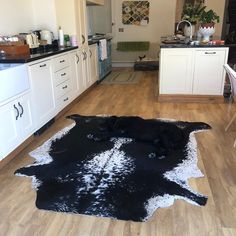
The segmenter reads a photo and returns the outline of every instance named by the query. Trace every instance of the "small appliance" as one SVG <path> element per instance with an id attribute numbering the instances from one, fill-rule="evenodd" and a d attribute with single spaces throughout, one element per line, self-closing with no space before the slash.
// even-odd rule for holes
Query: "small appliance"
<path id="1" fill-rule="evenodd" d="M 25 37 L 26 42 L 29 46 L 30 49 L 38 48 L 39 47 L 39 43 L 38 36 L 35 34 L 33 33 L 29 33 L 31 34 L 26 34 Z"/>
<path id="2" fill-rule="evenodd" d="M 41 40 L 47 40 L 47 44 L 51 45 L 53 40 L 53 33 L 48 30 L 42 30 L 41 32 L 40 30 Z"/>

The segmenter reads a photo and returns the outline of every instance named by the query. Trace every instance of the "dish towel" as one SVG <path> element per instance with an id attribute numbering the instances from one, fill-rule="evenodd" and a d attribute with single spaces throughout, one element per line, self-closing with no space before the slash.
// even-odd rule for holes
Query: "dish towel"
<path id="1" fill-rule="evenodd" d="M 102 61 L 106 59 L 107 59 L 107 41 L 106 39 L 102 39 L 100 40 L 99 41 L 99 48 L 100 60 Z"/>

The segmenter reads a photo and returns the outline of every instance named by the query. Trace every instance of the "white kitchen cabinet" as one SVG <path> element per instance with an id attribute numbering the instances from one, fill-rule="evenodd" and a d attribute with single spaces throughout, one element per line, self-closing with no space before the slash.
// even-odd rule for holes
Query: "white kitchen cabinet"
<path id="1" fill-rule="evenodd" d="M 228 55 L 228 48 L 224 47 L 211 47 L 207 48 L 161 48 L 160 67 L 160 87 L 159 94 L 162 95 L 210 95 L 218 96 L 223 95 L 223 89 L 225 77 L 225 73 L 223 67 L 223 65 L 227 63 Z"/>
<path id="2" fill-rule="evenodd" d="M 4 125 L 1 126 L 0 139 L 0 145 L 1 143 L 0 152 L 0 160 L 1 160 L 17 147 L 20 144 L 24 141 L 31 135 L 34 127 L 32 116 L 30 95 L 29 92 L 23 95 L 19 96 L 12 101 L 0 107 L 0 123 Z"/>
<path id="3" fill-rule="evenodd" d="M 193 71 L 193 56 L 192 49 L 170 49 L 166 50 L 161 50 L 160 79 L 160 94 L 192 94 L 192 81 Z"/>
<path id="4" fill-rule="evenodd" d="M 85 62 L 83 62 L 84 56 L 84 55 L 81 50 L 76 50 L 76 51 L 71 53 L 71 54 L 72 74 L 74 78 L 73 79 L 72 85 L 74 89 L 73 91 L 74 93 L 74 97 L 76 98 L 86 90 L 86 83 L 87 85 L 86 78 L 86 74 L 84 77 L 83 68 L 84 66 L 86 70 Z"/>
<path id="5" fill-rule="evenodd" d="M 33 120 L 34 118 L 36 124 L 36 128 L 40 128 L 44 125 L 51 119 L 53 118 L 56 113 L 55 106 L 55 100 L 54 95 L 53 84 L 52 71 L 51 60 L 46 60 L 39 63 L 34 64 L 29 66 L 29 71 L 31 86 L 32 102 L 34 107 L 33 108 Z"/>
<path id="6" fill-rule="evenodd" d="M 89 52 L 89 48 L 87 47 L 88 48 L 83 48 L 82 51 L 82 72 L 83 80 L 85 84 L 85 90 L 89 88 L 92 84 L 91 78 L 90 63 Z"/>
<path id="7" fill-rule="evenodd" d="M 194 77 L 193 90 L 193 94 L 200 95 L 221 95 L 223 94 L 225 73 L 223 67 L 224 64 L 226 64 L 227 56 L 226 50 L 222 49 L 223 50 L 219 49 L 214 50 L 214 47 L 213 49 L 207 50 L 196 50 L 195 55 Z"/>
<path id="8" fill-rule="evenodd" d="M 98 48 L 97 44 L 94 44 L 89 46 L 89 60 L 90 70 L 91 84 L 93 84 L 98 81 L 99 77 L 98 68 Z"/>

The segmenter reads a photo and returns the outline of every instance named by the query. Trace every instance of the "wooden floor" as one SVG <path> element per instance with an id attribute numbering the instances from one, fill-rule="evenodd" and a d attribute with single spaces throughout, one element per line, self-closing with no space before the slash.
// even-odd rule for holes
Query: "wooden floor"
<path id="1" fill-rule="evenodd" d="M 115 115 L 136 115 L 146 118 L 155 118 L 160 117 L 191 121 L 201 121 L 209 123 L 213 128 L 211 132 L 204 132 L 196 134 L 199 148 L 199 167 L 206 176 L 202 178 L 190 180 L 191 186 L 196 190 L 208 196 L 209 200 L 205 207 L 198 207 L 181 200 L 176 201 L 174 205 L 168 208 L 157 210 L 151 220 L 145 223 L 139 223 L 120 221 L 105 218 L 49 212 L 36 209 L 35 204 L 36 192 L 31 187 L 31 182 L 29 178 L 22 178 L 12 175 L 16 169 L 33 162 L 28 153 L 41 144 L 57 131 L 71 123 L 63 117 L 56 121 L 54 125 L 32 143 L 11 162 L 0 171 L 0 236 L 13 235 L 38 235 L 43 236 L 72 235 L 87 236 L 85 235 L 110 236 L 156 235 L 161 236 L 175 235 L 188 236 L 201 236 L 236 235 L 236 151 L 233 147 L 233 142 L 236 135 L 236 125 L 232 126 L 229 132 L 225 133 L 224 128 L 235 110 L 234 106 L 230 112 L 228 104 L 196 104 L 158 103 L 155 96 L 157 75 L 150 72 L 145 72 L 143 77 L 139 84 L 131 85 L 98 85 L 85 96 L 70 110 L 67 114 L 77 113 L 85 115 L 110 114 Z"/>

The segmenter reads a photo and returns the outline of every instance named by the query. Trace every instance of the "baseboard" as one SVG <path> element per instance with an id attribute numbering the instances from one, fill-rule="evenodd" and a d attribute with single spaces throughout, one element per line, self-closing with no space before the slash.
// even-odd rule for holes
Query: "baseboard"
<path id="1" fill-rule="evenodd" d="M 178 95 L 168 94 L 170 95 L 164 94 L 166 95 L 157 95 L 158 102 L 163 102 L 180 103 L 225 103 L 224 98 L 223 96 L 205 95 Z"/>
<path id="2" fill-rule="evenodd" d="M 112 62 L 112 67 L 118 68 L 116 67 L 123 68 L 130 67 L 134 67 L 134 62 Z"/>

